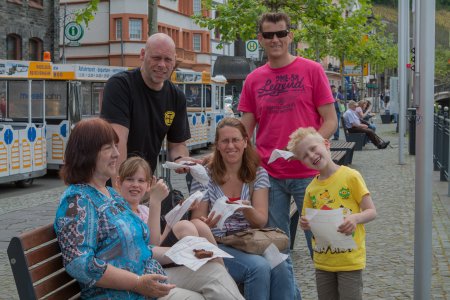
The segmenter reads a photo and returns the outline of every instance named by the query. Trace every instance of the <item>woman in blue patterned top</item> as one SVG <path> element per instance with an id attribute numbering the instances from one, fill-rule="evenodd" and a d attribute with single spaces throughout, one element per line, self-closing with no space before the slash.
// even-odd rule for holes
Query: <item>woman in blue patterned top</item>
<path id="1" fill-rule="evenodd" d="M 206 192 L 203 201 L 192 212 L 192 218 L 199 218 L 211 227 L 214 235 L 220 237 L 250 228 L 262 228 L 266 225 L 268 218 L 268 190 L 270 185 L 267 171 L 259 166 L 259 158 L 249 139 L 243 124 L 236 118 L 225 118 L 217 125 L 215 139 L 215 148 L 212 159 L 208 166 L 210 180 L 207 186 L 202 186 L 198 181 L 194 181 L 191 188 L 191 194 L 201 189 Z M 234 280 L 244 285 L 244 295 L 247 300 L 256 299 L 290 300 L 294 299 L 294 283 L 292 274 L 284 261 L 272 270 L 267 260 L 263 256 L 246 253 L 237 249 L 219 244 L 220 248 L 235 257 L 233 258 L 224 258 L 224 263 Z M 223 229 L 215 228 L 219 218 L 212 215 L 208 217 L 209 212 L 216 200 L 225 196 L 232 202 L 240 199 L 253 207 L 238 210 L 226 220 Z"/>
<path id="2" fill-rule="evenodd" d="M 164 271 L 160 264 L 172 263 L 164 254 L 168 248 L 149 246 L 150 233 L 146 224 L 133 212 L 128 204 L 114 189 L 105 186 L 108 179 L 116 174 L 117 162 L 119 154 L 117 149 L 118 137 L 109 123 L 103 120 L 96 118 L 80 121 L 71 133 L 65 152 L 65 163 L 61 171 L 61 176 L 68 187 L 62 196 L 54 224 L 66 271 L 80 283 L 82 299 L 146 299 L 150 298 L 171 299 L 242 299 L 235 284 L 222 265 L 215 263 L 207 263 L 195 273 L 185 267 L 177 267 L 169 269 L 173 274 Z"/>

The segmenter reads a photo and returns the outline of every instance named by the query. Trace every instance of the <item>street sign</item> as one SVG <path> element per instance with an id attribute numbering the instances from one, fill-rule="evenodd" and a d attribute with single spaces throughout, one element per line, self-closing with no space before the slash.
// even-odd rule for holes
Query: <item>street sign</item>
<path id="1" fill-rule="evenodd" d="M 65 26 L 64 31 L 64 33 L 66 38 L 71 41 L 78 41 L 83 37 L 84 33 L 83 27 L 79 24 L 75 22 L 70 22 Z"/>
<path id="2" fill-rule="evenodd" d="M 70 42 L 66 44 L 67 46 L 76 47 L 80 46 L 80 43 L 76 41 L 70 41 Z"/>
<path id="3" fill-rule="evenodd" d="M 255 60 L 259 60 L 259 47 L 258 40 L 250 40 L 246 41 L 246 58 L 249 58 Z"/>
<path id="4" fill-rule="evenodd" d="M 347 76 L 359 76 L 363 75 L 364 76 L 368 76 L 368 66 L 367 62 L 364 66 L 363 71 L 361 71 L 361 65 L 350 61 L 345 60 L 344 63 L 344 68 L 343 73 Z M 363 74 L 360 73 L 364 72 L 363 73 Z"/>

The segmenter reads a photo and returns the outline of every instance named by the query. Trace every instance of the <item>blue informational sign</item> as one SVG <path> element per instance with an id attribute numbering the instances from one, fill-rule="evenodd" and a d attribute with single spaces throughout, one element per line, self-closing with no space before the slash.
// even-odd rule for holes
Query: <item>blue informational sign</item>
<path id="1" fill-rule="evenodd" d="M 63 124 L 60 129 L 60 134 L 64 137 L 66 137 L 67 133 L 67 128 L 66 124 Z"/>
<path id="2" fill-rule="evenodd" d="M 351 88 L 351 81 L 350 76 L 345 76 L 344 79 L 345 77 L 345 81 L 346 87 L 347 89 Z"/>
<path id="3" fill-rule="evenodd" d="M 14 136 L 13 131 L 10 129 L 6 129 L 4 135 L 4 140 L 7 145 L 10 145 L 12 143 Z"/>
<path id="4" fill-rule="evenodd" d="M 30 142 L 34 142 L 36 138 L 36 128 L 32 127 L 31 126 L 28 130 L 27 134 L 28 138 L 28 139 Z"/>
<path id="5" fill-rule="evenodd" d="M 215 120 L 216 118 L 216 123 L 217 125 L 220 121 L 221 120 L 224 118 L 224 115 L 216 115 Z"/>

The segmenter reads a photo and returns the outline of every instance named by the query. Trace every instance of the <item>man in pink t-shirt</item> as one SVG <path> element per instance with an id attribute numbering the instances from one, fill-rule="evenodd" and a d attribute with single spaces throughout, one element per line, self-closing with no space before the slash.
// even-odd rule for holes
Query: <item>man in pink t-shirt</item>
<path id="1" fill-rule="evenodd" d="M 287 145 L 290 134 L 300 127 L 314 127 L 323 137 L 328 139 L 337 129 L 337 121 L 333 98 L 326 75 L 320 64 L 307 59 L 291 55 L 288 50 L 294 34 L 290 31 L 290 19 L 285 13 L 266 13 L 260 18 L 258 38 L 268 57 L 268 63 L 249 74 L 245 81 L 238 108 L 243 113 L 242 122 L 251 137 L 257 125 L 256 146 L 261 157 L 262 165 L 269 173 L 271 187 L 269 193 L 269 226 L 277 226 L 289 234 L 289 211 L 291 197 L 294 197 L 298 210 L 302 210 L 305 189 L 317 172 L 308 168 L 296 160 L 292 161 L 287 161 L 280 159 L 268 165 L 268 160 L 273 149 L 284 149 Z M 312 251 L 309 232 L 307 239 L 311 255 Z"/>

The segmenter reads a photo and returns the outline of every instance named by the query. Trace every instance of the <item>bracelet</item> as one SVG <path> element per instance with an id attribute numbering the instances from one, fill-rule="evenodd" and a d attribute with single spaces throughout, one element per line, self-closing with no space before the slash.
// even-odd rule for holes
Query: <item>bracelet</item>
<path id="1" fill-rule="evenodd" d="M 173 158 L 173 162 L 177 161 L 177 160 L 182 158 L 184 156 L 179 155 L 181 156 L 177 156 L 174 160 Z"/>
<path id="2" fill-rule="evenodd" d="M 130 291 L 136 292 L 136 290 L 138 287 L 141 276 L 137 275 L 137 278 L 136 283 L 132 290 Z"/>

